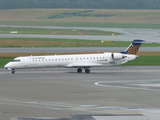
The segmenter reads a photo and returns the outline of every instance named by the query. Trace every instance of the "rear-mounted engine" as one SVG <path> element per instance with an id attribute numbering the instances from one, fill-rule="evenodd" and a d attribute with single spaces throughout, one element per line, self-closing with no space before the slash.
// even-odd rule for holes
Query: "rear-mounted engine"
<path id="1" fill-rule="evenodd" d="M 122 59 L 126 57 L 124 54 L 118 53 L 113 53 L 111 54 L 112 58 L 112 59 L 117 60 L 118 60 Z"/>

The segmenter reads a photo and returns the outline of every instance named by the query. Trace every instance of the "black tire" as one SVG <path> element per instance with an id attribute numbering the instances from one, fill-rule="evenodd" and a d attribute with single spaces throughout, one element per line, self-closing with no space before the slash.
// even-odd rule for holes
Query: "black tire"
<path id="1" fill-rule="evenodd" d="M 12 74 L 15 74 L 15 70 L 13 68 L 12 70 Z"/>
<path id="2" fill-rule="evenodd" d="M 86 73 L 90 73 L 90 69 L 85 69 L 85 71 Z"/>
<path id="3" fill-rule="evenodd" d="M 82 73 L 82 69 L 80 68 L 78 68 L 77 71 L 78 73 Z"/>

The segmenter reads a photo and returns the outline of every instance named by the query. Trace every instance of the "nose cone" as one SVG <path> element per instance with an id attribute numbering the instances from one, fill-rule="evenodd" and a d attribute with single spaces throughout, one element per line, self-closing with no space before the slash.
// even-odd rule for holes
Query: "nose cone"
<path id="1" fill-rule="evenodd" d="M 7 63 L 4 67 L 4 68 L 8 68 L 8 64 Z"/>
<path id="2" fill-rule="evenodd" d="M 8 68 L 7 69 L 12 67 L 11 63 L 7 63 L 4 67 L 4 68 Z"/>

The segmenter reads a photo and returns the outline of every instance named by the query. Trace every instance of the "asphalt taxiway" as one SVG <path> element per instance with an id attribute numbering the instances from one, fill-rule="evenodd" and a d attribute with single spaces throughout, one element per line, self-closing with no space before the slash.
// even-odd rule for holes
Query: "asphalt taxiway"
<path id="1" fill-rule="evenodd" d="M 158 29 L 146 29 L 128 28 L 108 28 L 90 27 L 64 27 L 46 26 L 24 26 L 6 25 L 0 25 L 0 27 L 12 27 L 16 29 L 17 28 L 35 28 L 52 29 L 75 29 L 92 30 L 109 31 L 121 33 L 123 35 L 106 36 L 87 35 L 47 35 L 29 34 L 0 34 L 0 38 L 55 38 L 60 39 L 58 38 L 71 39 L 78 39 L 95 40 L 104 40 L 121 41 L 131 41 L 135 39 L 142 39 L 148 41 L 160 43 L 160 38 L 159 40 L 160 34 L 160 30 Z"/>
<path id="2" fill-rule="evenodd" d="M 16 74 L 11 74 L 11 72 L 4 69 L 5 68 L 0 68 L 0 119 L 5 120 L 11 119 L 12 120 L 28 120 L 28 118 L 44 119 L 44 117 L 47 119 L 56 118 L 54 117 L 68 118 L 72 115 L 90 115 L 96 120 L 110 119 L 105 116 L 107 114 L 114 114 L 119 115 L 123 114 L 136 115 L 141 119 L 143 115 L 143 120 L 158 120 L 160 116 L 160 106 L 159 102 L 160 98 L 160 66 L 115 66 L 113 67 L 91 68 L 91 74 L 81 73 L 82 74 L 76 73 L 76 69 L 60 68 L 33 69 L 19 70 L 16 71 Z M 103 118 L 101 114 L 104 114 Z"/>
<path id="3" fill-rule="evenodd" d="M 35 69 L 17 70 L 14 75 L 9 71 L 5 70 L 4 68 L 0 68 L 0 120 L 36 120 L 40 119 L 51 120 L 77 120 L 81 119 L 94 120 L 129 120 L 133 120 L 137 119 L 144 120 L 159 120 L 160 116 L 160 103 L 159 105 L 160 97 L 160 66 L 117 66 L 113 67 L 91 68 L 91 74 L 82 73 L 80 74 L 76 73 L 76 69 L 59 68 L 41 69 Z M 44 38 L 66 38 L 66 37 L 74 39 L 107 40 L 114 40 L 131 41 L 135 39 L 144 39 L 148 41 L 159 42 L 159 30 L 146 29 L 142 29 L 100 28 L 86 28 L 89 29 L 97 29 L 109 31 L 113 31 L 123 33 L 123 35 L 117 36 L 74 36 L 40 35 L 32 35 L 10 34 L 1 34 L 0 36 L 1 38 L 10 37 L 14 37 L 16 38 L 21 37 Z M 20 51 L 23 49 L 26 49 L 23 51 L 37 51 L 37 49 L 28 49 L 24 48 L 20 49 L 12 48 L 14 49 L 3 49 L 3 47 L 0 51 L 4 51 L 8 50 L 13 52 Z M 46 48 L 46 52 L 50 51 L 53 52 L 53 49 Z M 120 50 L 115 50 L 115 47 L 113 51 L 122 51 Z M 77 29 L 73 27 L 68 29 Z M 69 118 L 71 114 L 73 118 Z M 40 51 L 45 51 L 44 48 Z M 104 51 L 98 49 L 97 51 Z M 60 116 L 60 119 L 56 118 Z M 156 50 L 160 48 L 156 48 L 155 52 Z M 105 49 L 105 51 L 109 51 Z M 65 49 L 62 50 L 66 51 Z"/>
<path id="4" fill-rule="evenodd" d="M 122 51 L 126 50 L 126 49 L 129 45 L 125 47 L 72 47 L 68 48 L 70 47 L 66 47 L 50 48 L 29 48 L 25 47 L 19 48 L 0 48 L 0 53 L 20 53 L 18 52 L 27 53 L 54 53 L 52 54 L 57 53 L 65 53 L 69 52 L 67 53 L 76 52 L 113 52 Z M 160 51 L 160 47 L 140 47 L 139 51 L 145 51 L 149 52 Z"/>

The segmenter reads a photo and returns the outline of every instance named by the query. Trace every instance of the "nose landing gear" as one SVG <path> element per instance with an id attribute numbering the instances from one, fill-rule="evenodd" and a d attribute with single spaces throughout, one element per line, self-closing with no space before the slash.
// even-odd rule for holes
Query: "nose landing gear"
<path id="1" fill-rule="evenodd" d="M 10 70 L 12 71 L 12 75 L 13 74 L 15 73 L 15 69 Z"/>

